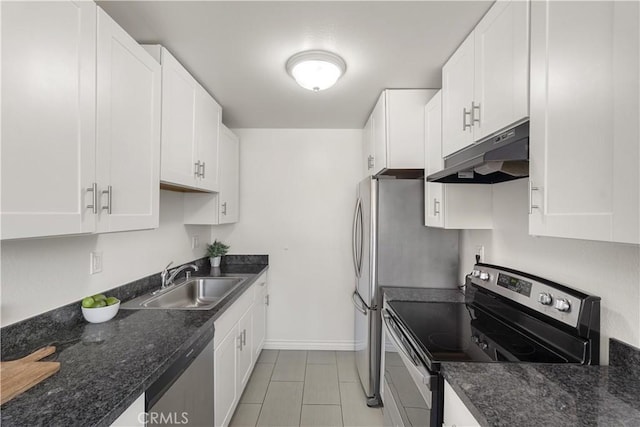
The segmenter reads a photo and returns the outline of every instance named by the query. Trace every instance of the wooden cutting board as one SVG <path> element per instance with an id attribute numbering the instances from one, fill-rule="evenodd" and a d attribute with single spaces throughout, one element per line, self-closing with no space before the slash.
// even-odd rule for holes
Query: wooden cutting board
<path id="1" fill-rule="evenodd" d="M 39 360 L 54 353 L 56 350 L 54 346 L 49 346 L 40 349 L 23 358 L 13 361 L 0 362 L 0 404 L 3 404 L 54 374 L 60 369 L 60 362 L 39 362 Z"/>

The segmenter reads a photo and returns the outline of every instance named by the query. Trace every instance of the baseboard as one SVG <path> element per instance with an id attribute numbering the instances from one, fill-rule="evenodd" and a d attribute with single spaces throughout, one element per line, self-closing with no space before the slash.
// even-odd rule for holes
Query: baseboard
<path id="1" fill-rule="evenodd" d="M 264 349 L 283 350 L 330 350 L 349 351 L 353 351 L 355 346 L 355 342 L 347 340 L 343 341 L 310 341 L 288 340 L 265 340 Z"/>

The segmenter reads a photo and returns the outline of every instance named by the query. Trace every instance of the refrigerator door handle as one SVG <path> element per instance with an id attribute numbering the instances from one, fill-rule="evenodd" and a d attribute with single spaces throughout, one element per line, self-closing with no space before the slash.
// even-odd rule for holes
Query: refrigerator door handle
<path id="1" fill-rule="evenodd" d="M 361 213 L 361 200 L 359 197 L 356 204 L 353 223 L 352 242 L 353 259 L 355 272 L 358 279 L 361 275 L 361 254 L 362 238 L 361 227 L 362 216 Z M 360 246 L 360 251 L 358 247 L 358 246 Z"/>
<path id="2" fill-rule="evenodd" d="M 352 296 L 352 300 L 353 304 L 356 308 L 360 312 L 365 315 L 367 314 L 367 310 L 366 305 L 360 296 L 357 291 L 354 291 Z M 362 303 L 362 305 L 359 304 Z"/>

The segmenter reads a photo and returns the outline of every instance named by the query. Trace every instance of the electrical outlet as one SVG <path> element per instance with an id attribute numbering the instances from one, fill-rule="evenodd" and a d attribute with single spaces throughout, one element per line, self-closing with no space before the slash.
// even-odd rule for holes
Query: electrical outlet
<path id="1" fill-rule="evenodd" d="M 102 272 L 103 259 L 103 255 L 102 252 L 96 252 L 91 252 L 90 255 L 90 274 L 96 274 Z"/>
<path id="2" fill-rule="evenodd" d="M 199 247 L 199 236 L 195 235 L 193 237 L 192 235 L 191 245 L 192 249 L 200 248 Z"/>
<path id="3" fill-rule="evenodd" d="M 484 245 L 477 245 L 475 249 L 475 254 L 478 258 L 479 256 L 480 261 L 483 262 L 485 261 L 485 250 Z"/>

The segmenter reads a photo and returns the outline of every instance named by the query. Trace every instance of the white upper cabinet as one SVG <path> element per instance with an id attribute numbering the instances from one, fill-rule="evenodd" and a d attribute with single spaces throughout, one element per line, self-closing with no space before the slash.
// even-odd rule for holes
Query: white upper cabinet
<path id="1" fill-rule="evenodd" d="M 160 105 L 160 66 L 107 15 L 92 2 L 57 1 L 53 2 L 7 2 L 2 4 L 3 47 L 2 52 L 2 239 L 8 239 L 153 228 L 158 226 L 159 195 Z"/>
<path id="2" fill-rule="evenodd" d="M 639 86 L 640 14 L 638 2 L 576 2 L 534 1 L 531 10 L 531 104 L 530 137 L 530 200 L 529 233 L 539 235 L 631 243 L 640 243 L 640 186 L 638 160 L 640 156 L 640 90 Z"/>
<path id="3" fill-rule="evenodd" d="M 371 176 L 373 170 L 375 166 L 374 161 L 374 139 L 373 135 L 374 121 L 374 115 L 372 114 L 368 119 L 363 130 L 363 177 Z"/>
<path id="4" fill-rule="evenodd" d="M 366 125 L 369 142 L 365 139 L 364 146 L 364 154 L 368 175 L 376 175 L 391 169 L 424 169 L 424 104 L 435 94 L 436 90 L 384 90 L 378 100 Z"/>
<path id="5" fill-rule="evenodd" d="M 99 7 L 98 13 L 97 84 L 98 91 L 97 104 L 97 136 L 96 179 L 98 186 L 98 232 L 108 232 L 158 227 L 159 209 L 160 123 L 161 72 L 160 65 Z"/>
<path id="6" fill-rule="evenodd" d="M 528 114 L 529 54 L 529 2 L 517 0 L 498 0 L 487 13 L 443 67 L 443 156 L 447 156 L 527 118 Z"/>
<path id="7" fill-rule="evenodd" d="M 240 166 L 239 155 L 239 138 L 225 126 L 220 124 L 219 159 L 218 171 L 219 175 L 219 192 L 215 193 L 189 192 L 184 194 L 184 223 L 196 225 L 215 225 L 239 222 L 239 170 Z"/>
<path id="8" fill-rule="evenodd" d="M 1 237 L 6 239 L 94 232 L 96 217 L 92 209 L 95 177 L 96 33 L 96 5 L 92 2 L 57 1 L 53 2 L 2 2 L 2 107 L 2 174 L 1 178 L 2 216 Z"/>
<path id="9" fill-rule="evenodd" d="M 195 141 L 194 164 L 200 162 L 200 170 L 197 185 L 198 188 L 210 191 L 219 191 L 219 175 L 218 171 L 219 163 L 219 140 L 222 110 L 219 104 L 200 86 L 196 94 Z"/>
<path id="10" fill-rule="evenodd" d="M 163 183 L 180 187 L 198 189 L 205 191 L 218 191 L 218 148 L 221 107 L 177 60 L 164 48 L 158 45 L 149 45 L 144 47 L 162 64 L 162 130 L 161 167 L 160 176 Z"/>
<path id="11" fill-rule="evenodd" d="M 478 141 L 515 123 L 529 116 L 529 21 L 529 2 L 521 0 L 496 1 L 474 30 L 474 44 L 475 48 L 474 63 L 474 101 L 472 115 L 474 141 Z"/>
<path id="12" fill-rule="evenodd" d="M 473 143 L 472 110 L 474 79 L 474 36 L 472 32 L 442 68 L 442 155 L 445 157 Z"/>
<path id="13" fill-rule="evenodd" d="M 239 150 L 240 142 L 238 137 L 229 130 L 226 126 L 222 125 L 220 144 L 220 164 L 219 168 L 220 176 L 220 190 L 218 194 L 218 212 L 219 224 L 234 223 L 238 221 L 239 217 Z"/>
<path id="14" fill-rule="evenodd" d="M 483 184 L 446 184 L 430 182 L 425 182 L 425 225 L 430 227 L 456 229 L 489 229 L 493 227 L 492 214 L 492 186 Z M 442 148 L 442 101 L 441 90 L 425 105 L 425 176 L 443 169 Z"/>

